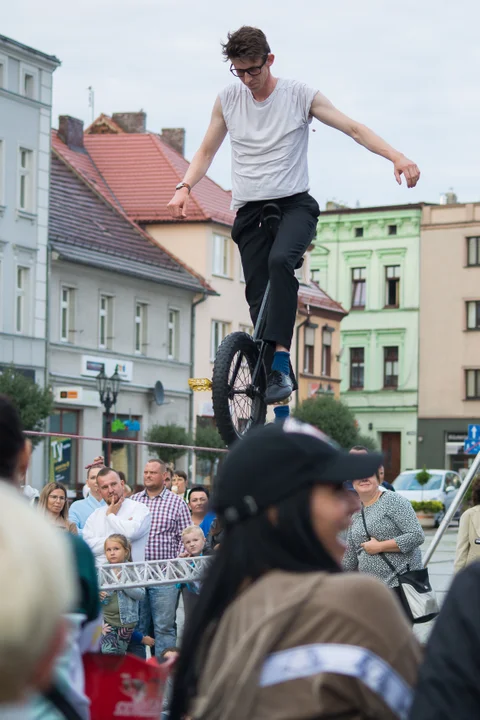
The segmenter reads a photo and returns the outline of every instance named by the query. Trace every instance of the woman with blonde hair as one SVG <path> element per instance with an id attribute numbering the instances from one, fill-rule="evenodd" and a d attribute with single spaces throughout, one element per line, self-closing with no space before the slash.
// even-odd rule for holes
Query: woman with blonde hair
<path id="1" fill-rule="evenodd" d="M 476 560 L 480 560 L 480 476 L 477 476 L 473 483 L 471 501 L 471 507 L 463 513 L 460 519 L 457 540 L 455 561 L 454 565 L 455 573 L 461 570 L 467 565 Z"/>
<path id="2" fill-rule="evenodd" d="M 75 524 L 68 519 L 67 490 L 63 484 L 56 482 L 51 482 L 44 487 L 40 495 L 38 506 L 43 509 L 49 520 L 57 527 L 76 535 L 78 534 L 78 530 Z"/>

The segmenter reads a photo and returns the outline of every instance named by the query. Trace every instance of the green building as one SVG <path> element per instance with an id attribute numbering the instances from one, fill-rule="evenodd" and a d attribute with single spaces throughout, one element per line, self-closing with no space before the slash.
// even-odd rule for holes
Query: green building
<path id="1" fill-rule="evenodd" d="M 341 372 L 341 397 L 354 411 L 362 433 L 373 438 L 385 454 L 386 478 L 392 481 L 401 470 L 416 468 L 417 440 L 419 329 L 419 269 L 422 204 L 352 209 L 329 205 L 319 218 L 315 247 L 311 256 L 312 276 L 328 294 L 350 312 L 342 321 L 340 358 Z"/>

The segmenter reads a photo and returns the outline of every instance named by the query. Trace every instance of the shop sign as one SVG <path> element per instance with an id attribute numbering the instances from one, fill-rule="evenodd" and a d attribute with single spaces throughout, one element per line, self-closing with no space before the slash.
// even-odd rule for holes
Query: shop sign
<path id="1" fill-rule="evenodd" d="M 100 401 L 98 392 L 93 390 L 77 386 L 63 386 L 61 387 L 54 387 L 53 390 L 54 400 L 56 404 L 65 405 L 77 405 L 88 407 L 100 407 Z"/>
<path id="2" fill-rule="evenodd" d="M 133 377 L 133 362 L 127 361 L 116 358 L 83 355 L 81 358 L 81 375 L 89 377 L 96 377 L 102 370 L 108 378 L 117 371 L 123 381 L 131 382 Z"/>
<path id="3" fill-rule="evenodd" d="M 464 442 L 467 438 L 467 433 L 449 432 L 447 432 L 447 439 L 446 437 L 447 442 L 455 442 L 464 443 Z"/>
<path id="4" fill-rule="evenodd" d="M 71 460 L 72 440 L 69 438 L 52 438 L 50 445 L 50 480 L 54 482 L 58 482 L 69 485 L 71 480 Z"/>

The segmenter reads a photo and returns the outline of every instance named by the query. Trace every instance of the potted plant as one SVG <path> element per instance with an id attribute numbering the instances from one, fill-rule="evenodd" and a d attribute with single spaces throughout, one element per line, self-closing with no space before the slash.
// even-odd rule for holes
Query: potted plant
<path id="1" fill-rule="evenodd" d="M 424 484 L 425 486 L 432 477 L 426 468 L 426 466 L 416 474 L 416 479 L 418 483 L 421 487 L 421 500 L 423 503 L 423 492 Z"/>
<path id="2" fill-rule="evenodd" d="M 422 527 L 433 528 L 436 524 L 436 517 L 443 509 L 443 504 L 439 501 L 425 501 L 411 501 L 411 504 Z"/>

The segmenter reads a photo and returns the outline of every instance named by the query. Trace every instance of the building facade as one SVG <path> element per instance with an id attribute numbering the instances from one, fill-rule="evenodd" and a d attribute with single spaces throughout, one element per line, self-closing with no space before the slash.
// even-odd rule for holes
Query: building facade
<path id="1" fill-rule="evenodd" d="M 418 446 L 419 465 L 457 470 L 468 467 L 474 456 L 464 454 L 463 450 L 469 424 L 480 424 L 480 203 L 455 203 L 424 208 L 421 235 L 420 340 L 420 364 Z"/>
<path id="2" fill-rule="evenodd" d="M 48 383 L 46 331 L 47 317 L 47 239 L 49 192 L 50 136 L 53 73 L 60 63 L 59 59 L 0 35 L 0 283 L 1 291 L 0 314 L 0 369 L 11 364 L 43 387 Z M 30 480 L 40 482 L 46 471 L 44 444 L 40 443 L 33 454 Z"/>
<path id="3" fill-rule="evenodd" d="M 318 222 L 317 239 L 311 258 L 312 276 L 329 295 L 349 312 L 341 324 L 341 347 L 339 351 L 341 366 L 341 397 L 354 411 L 362 434 L 372 437 L 385 454 L 387 479 L 393 480 L 401 470 L 416 467 L 418 391 L 418 339 L 420 228 L 422 205 L 354 209 L 338 208 L 322 213 Z"/>
<path id="4" fill-rule="evenodd" d="M 50 420 L 50 431 L 118 440 L 141 440 L 152 424 L 188 426 L 190 406 L 189 380 L 192 336 L 192 300 L 200 293 L 213 291 L 156 244 L 87 179 L 89 158 L 82 145 L 83 128 L 78 120 L 64 116 L 60 118 L 59 130 L 53 133 L 50 214 L 49 341 L 49 376 L 56 406 Z M 57 437 L 50 443 L 50 477 L 66 483 L 71 494 L 78 494 L 85 477 L 85 468 L 96 455 L 103 454 L 112 467 L 125 473 L 129 486 L 141 485 L 143 464 L 149 455 L 146 447 L 127 443 L 102 443 L 98 440 L 77 441 Z M 109 378 L 117 371 L 121 381 L 117 401 L 108 416 L 97 389 L 97 376 L 102 372 Z M 76 163 L 83 163 L 84 174 L 76 172 Z"/>

